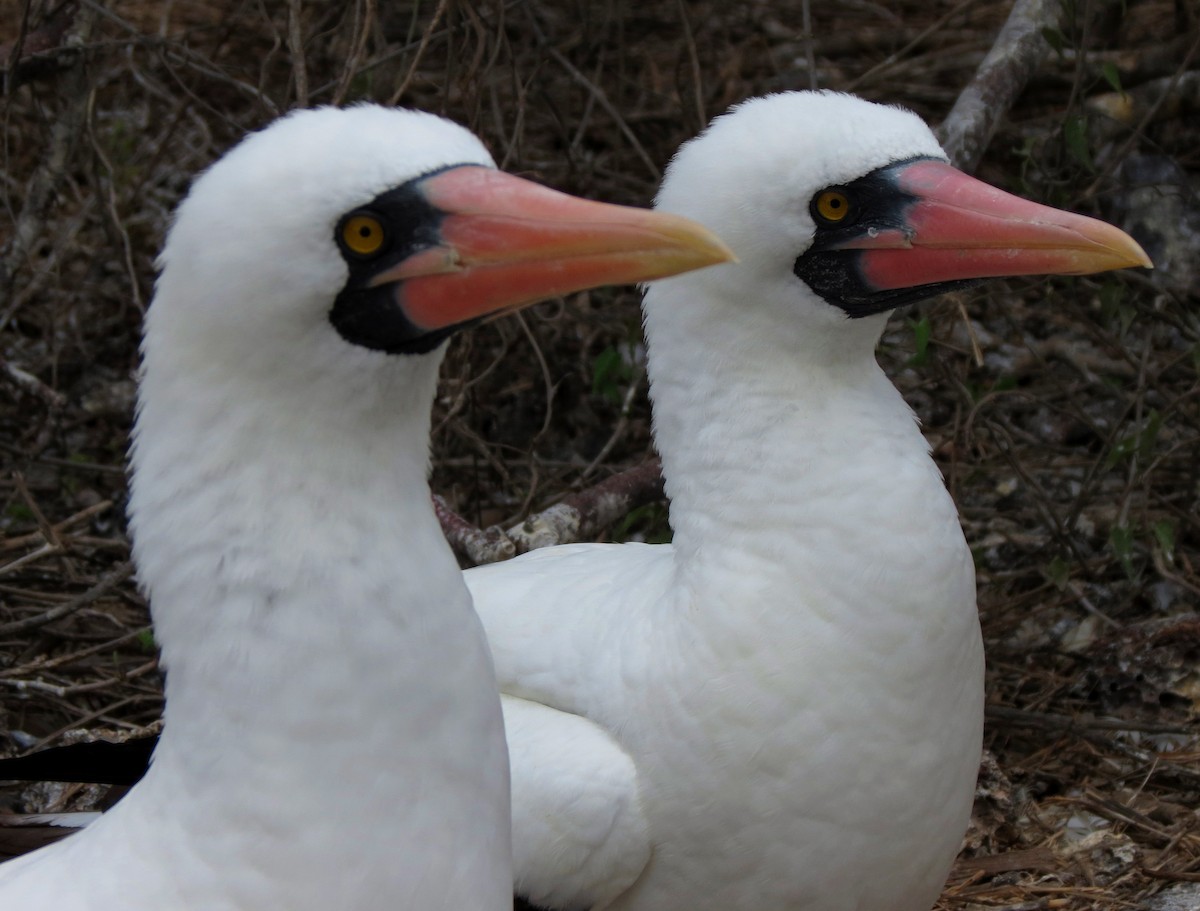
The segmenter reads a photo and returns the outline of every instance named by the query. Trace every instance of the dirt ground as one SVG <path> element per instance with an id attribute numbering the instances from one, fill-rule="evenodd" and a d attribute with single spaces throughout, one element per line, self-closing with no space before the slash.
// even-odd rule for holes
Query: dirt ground
<path id="1" fill-rule="evenodd" d="M 369 0 L 138 2 L 0 0 L 4 135 L 0 177 L 0 732 L 0 752 L 58 743 L 79 728 L 134 734 L 155 723 L 161 708 L 160 681 L 146 607 L 132 580 L 123 512 L 139 321 L 153 289 L 155 255 L 170 213 L 193 176 L 245 133 L 295 105 L 374 99 L 441 111 L 478 131 L 504 168 L 580 195 L 646 205 L 673 150 L 729 104 L 766 91 L 820 86 L 903 104 L 940 123 L 996 38 L 1010 5 L 992 0 L 812 3 L 810 37 L 801 0 L 461 0 L 384 4 Z M 989 666 L 987 752 L 972 831 L 939 907 L 946 909 L 1200 909 L 1200 380 L 1200 9 L 1181 0 L 1065 0 L 1044 60 L 999 126 L 976 173 L 1016 193 L 1120 223 L 1143 243 L 1159 268 L 1078 279 L 996 282 L 895 315 L 879 354 L 919 417 L 958 504 L 976 562 Z M 584 293 L 472 331 L 453 343 L 436 408 L 433 487 L 472 523 L 505 525 L 652 456 L 636 291 L 621 289 Z M 610 539 L 666 540 L 665 505 L 646 503 L 604 533 Z M 88 788 L 0 790 L 10 807 L 74 806 L 95 797 Z"/>

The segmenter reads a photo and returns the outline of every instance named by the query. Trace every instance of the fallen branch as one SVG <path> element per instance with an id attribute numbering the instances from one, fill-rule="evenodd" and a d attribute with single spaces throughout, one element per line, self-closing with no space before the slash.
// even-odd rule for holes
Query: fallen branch
<path id="1" fill-rule="evenodd" d="M 134 573 L 131 563 L 121 563 L 107 573 L 94 585 L 73 599 L 36 615 L 0 625 L 0 636 L 11 636 L 29 631 L 60 619 L 94 602 L 129 578 Z"/>
<path id="2" fill-rule="evenodd" d="M 1140 868 L 1142 873 L 1151 878 L 1173 881 L 1191 882 L 1200 883 L 1200 873 L 1178 870 L 1169 870 L 1162 867 L 1151 867 L 1144 865 Z"/>
<path id="3" fill-rule="evenodd" d="M 48 386 L 35 376 L 6 360 L 0 358 L 0 368 L 14 386 L 29 394 L 33 395 L 41 400 L 52 409 L 62 408 L 67 403 L 67 397 L 61 393 Z"/>
<path id="4" fill-rule="evenodd" d="M 516 552 L 515 545 L 500 527 L 494 525 L 484 529 L 476 527 L 452 510 L 442 496 L 434 494 L 432 498 L 435 511 L 445 537 L 455 551 L 475 565 L 497 562 L 511 558 Z"/>
<path id="5" fill-rule="evenodd" d="M 664 493 L 660 459 L 655 458 L 643 464 L 611 477 L 596 485 L 567 497 L 562 502 L 508 530 L 508 535 L 516 541 L 519 552 L 589 538 L 623 517 L 636 507 L 663 497 Z M 556 525 L 564 530 L 557 536 L 548 534 L 549 529 Z M 541 522 L 535 521 L 551 512 L 555 511 L 555 517 Z"/>
<path id="6" fill-rule="evenodd" d="M 1170 774 L 1193 787 L 1200 784 L 1200 773 L 1183 764 L 1173 761 L 1165 754 L 1127 744 L 1102 732 L 1138 731 L 1148 733 L 1195 733 L 1188 727 L 1103 719 L 1076 719 L 1069 716 L 1032 712 L 991 705 L 987 705 L 984 715 L 989 722 L 999 721 L 1016 726 L 1051 730 L 1074 735 L 1092 744 L 1119 754 L 1161 774 Z"/>
<path id="7" fill-rule="evenodd" d="M 65 519 L 50 526 L 49 530 L 56 536 L 62 533 L 71 526 L 107 511 L 112 505 L 112 500 L 104 500 L 86 507 Z M 58 544 L 58 541 L 48 541 L 46 534 L 41 530 L 18 536 L 10 537 L 0 540 L 0 552 L 17 549 L 44 543 Z"/>
<path id="8" fill-rule="evenodd" d="M 10 96 L 18 85 L 28 80 L 48 77 L 76 63 L 82 41 L 68 40 L 78 12 L 77 3 L 68 0 L 48 13 L 39 27 L 25 34 L 26 21 L 21 23 L 21 29 L 14 40 L 0 44 L 0 66 L 4 73 L 4 94 Z M 30 6 L 26 3 L 24 13 L 28 14 Z"/>
<path id="9" fill-rule="evenodd" d="M 1042 34 L 1044 29 L 1057 26 L 1062 9 L 1061 0 L 1016 0 L 1006 22 L 972 80 L 962 92 L 937 132 L 943 148 L 956 166 L 968 172 L 974 172 L 999 124 L 1050 49 Z"/>
<path id="10" fill-rule="evenodd" d="M 990 704 L 986 708 L 986 717 L 991 721 L 1019 727 L 1037 728 L 1062 733 L 1077 733 L 1088 731 L 1136 732 L 1154 734 L 1190 734 L 1194 731 L 1188 726 L 1129 720 L 1086 717 L 1074 717 L 1060 714 L 1031 711 Z"/>
<path id="11" fill-rule="evenodd" d="M 113 676 L 80 684 L 64 685 L 53 684 L 37 679 L 12 679 L 0 678 L 0 685 L 11 688 L 19 694 L 34 692 L 44 693 L 62 698 L 106 689 L 114 685 L 136 679 L 158 669 L 158 659 L 155 657 L 128 671 L 121 672 Z"/>
<path id="12" fill-rule="evenodd" d="M 598 484 L 572 495 L 506 530 L 494 526 L 481 530 L 456 514 L 440 496 L 433 495 L 434 507 L 447 540 L 458 553 L 476 565 L 508 559 L 516 554 L 554 545 L 570 543 L 592 537 L 639 506 L 662 498 L 664 494 L 660 460 L 656 458 L 641 465 L 611 477 Z"/>
<path id="13" fill-rule="evenodd" d="M 34 245 L 44 234 L 44 220 L 59 186 L 66 174 L 79 138 L 83 133 L 89 99 L 92 87 L 81 55 L 72 58 L 72 67 L 62 78 L 60 97 L 65 98 L 65 105 L 51 129 L 41 164 L 29 182 L 26 197 L 0 261 L 0 287 L 7 288 L 16 269 L 25 264 Z M 82 47 L 89 39 L 95 18 L 89 8 L 84 8 L 72 21 L 73 35 L 62 40 Z M 4 322 L 12 318 L 12 312 L 4 314 Z"/>

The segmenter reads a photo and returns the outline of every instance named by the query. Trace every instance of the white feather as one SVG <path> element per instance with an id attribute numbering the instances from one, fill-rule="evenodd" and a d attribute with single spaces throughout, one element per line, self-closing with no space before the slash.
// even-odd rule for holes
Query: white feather
<path id="1" fill-rule="evenodd" d="M 509 732 L 514 781 L 544 781 L 540 796 L 513 789 L 517 881 L 558 908 L 599 907 L 644 911 L 926 911 L 937 897 L 968 820 L 981 745 L 983 661 L 971 559 L 955 510 L 912 414 L 873 358 L 885 316 L 853 320 L 802 285 L 791 268 L 814 234 L 808 204 L 815 192 L 910 156 L 944 157 L 925 124 L 908 112 L 830 93 L 794 93 L 747 101 L 682 148 L 669 169 L 657 206 L 703 221 L 729 244 L 741 261 L 652 284 L 644 303 L 655 433 L 671 503 L 672 545 L 588 545 L 553 548 L 465 574 L 490 640 L 503 692 L 588 720 L 612 739 L 612 775 L 577 776 L 545 742 L 557 736 L 555 716 L 540 730 L 534 718 Z M 623 806 L 639 806 L 645 824 L 598 846 L 585 866 L 541 820 L 555 815 L 546 795 L 559 795 L 573 829 L 602 827 Z"/>
<path id="2" fill-rule="evenodd" d="M 426 482 L 430 409 L 440 355 L 397 357 L 353 347 L 330 326 L 327 312 L 348 273 L 332 239 L 338 216 L 389 188 L 447 163 L 493 164 L 480 143 L 464 129 L 424 113 L 363 107 L 297 113 L 248 138 L 199 179 L 180 208 L 161 258 L 162 272 L 145 327 L 130 507 L 140 581 L 149 595 L 167 674 L 165 727 L 150 772 L 111 812 L 76 836 L 0 867 L 0 907 L 63 911 L 421 909 L 496 911 L 511 904 L 508 784 L 501 716 L 489 656 L 465 586 L 432 513 Z"/>

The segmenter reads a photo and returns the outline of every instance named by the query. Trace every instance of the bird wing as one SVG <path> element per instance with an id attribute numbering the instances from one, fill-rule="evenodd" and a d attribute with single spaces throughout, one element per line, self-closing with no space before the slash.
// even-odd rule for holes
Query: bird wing
<path id="1" fill-rule="evenodd" d="M 619 732 L 642 723 L 639 685 L 643 667 L 654 660 L 652 628 L 659 618 L 654 609 L 670 585 L 673 562 L 669 545 L 562 545 L 538 550 L 509 561 L 469 570 L 464 574 L 488 636 L 502 693 L 512 772 L 514 870 L 517 893 L 546 908 L 565 909 L 600 908 L 633 885 L 649 862 L 652 846 L 637 765 Z"/>
<path id="2" fill-rule="evenodd" d="M 655 609 L 672 588 L 673 564 L 671 545 L 622 544 L 573 544 L 535 550 L 511 560 L 470 569 L 463 574 L 488 637 L 501 691 L 597 720 L 615 711 L 630 710 L 618 693 L 627 687 L 630 673 L 652 661 L 648 647 L 665 618 Z"/>
<path id="3" fill-rule="evenodd" d="M 583 909 L 602 907 L 635 883 L 651 856 L 648 822 L 642 811 L 635 763 L 608 732 L 586 718 L 506 695 L 502 700 L 510 751 L 513 805 L 514 883 L 517 894 L 544 908 Z"/>

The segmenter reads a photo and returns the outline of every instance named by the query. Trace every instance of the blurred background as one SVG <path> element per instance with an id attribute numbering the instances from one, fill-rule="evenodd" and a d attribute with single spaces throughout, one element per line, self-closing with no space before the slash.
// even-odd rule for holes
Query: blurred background
<path id="1" fill-rule="evenodd" d="M 940 124 L 987 54 L 1011 10 L 1000 0 L 810 0 L 514 0 L 272 0 L 188 0 L 181 2 L 2 0 L 3 133 L 0 234 L 0 752 L 13 753 L 78 737 L 77 728 L 124 736 L 151 728 L 160 713 L 160 681 L 149 619 L 128 565 L 124 461 L 132 414 L 140 319 L 153 294 L 154 259 L 173 209 L 195 175 L 245 134 L 296 106 L 369 100 L 424 108 L 456 119 L 481 134 L 502 168 L 584 196 L 647 206 L 673 150 L 729 105 L 764 92 L 820 86 L 905 106 Z M 994 282 L 895 315 L 879 357 L 916 411 L 960 510 L 975 557 L 989 665 L 987 750 L 975 819 L 943 908 L 1200 908 L 1200 510 L 1200 9 L 1185 0 L 1066 0 L 1038 25 L 1045 55 L 999 126 L 974 172 L 1017 194 L 1114 221 L 1139 238 L 1159 268 L 1079 279 Z M 586 292 L 468 332 L 452 343 L 435 412 L 433 489 L 472 524 L 504 526 L 652 457 L 637 291 L 628 288 Z M 113 796 L 79 786 L 0 789 L 5 805 L 16 810 L 86 806 Z M 600 539 L 669 541 L 664 502 L 637 504 Z"/>

